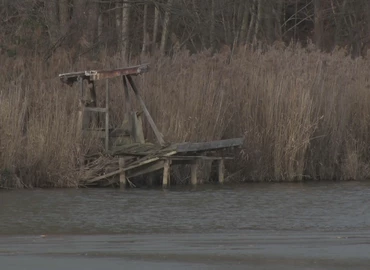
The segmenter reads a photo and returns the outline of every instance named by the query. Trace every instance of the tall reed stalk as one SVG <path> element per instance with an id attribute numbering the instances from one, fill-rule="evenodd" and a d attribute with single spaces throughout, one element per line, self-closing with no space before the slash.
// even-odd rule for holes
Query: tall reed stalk
<path id="1" fill-rule="evenodd" d="M 228 165 L 230 173 L 241 170 L 237 180 L 244 181 L 301 181 L 305 179 L 364 179 L 369 177 L 370 82 L 368 78 L 370 63 L 367 59 L 351 59 L 339 51 L 327 55 L 312 48 L 304 49 L 293 45 L 283 49 L 273 47 L 266 51 L 252 51 L 244 47 L 236 48 L 231 56 L 229 51 L 211 56 L 208 52 L 191 55 L 183 50 L 170 57 L 149 57 L 152 71 L 135 79 L 139 85 L 150 112 L 167 141 L 174 142 L 215 140 L 241 136 L 245 136 L 245 143 L 240 152 L 234 152 L 238 161 Z M 83 69 L 118 68 L 117 58 L 101 55 L 101 61 L 82 60 L 72 63 L 67 53 L 59 53 L 46 64 L 38 57 L 27 59 L 11 59 L 1 55 L 0 78 L 0 176 L 0 187 L 7 180 L 7 185 L 37 187 L 72 187 L 78 185 L 79 178 L 78 159 L 81 151 L 86 152 L 97 146 L 90 142 L 83 142 L 76 136 L 77 120 L 78 90 L 61 84 L 57 77 L 58 73 Z M 111 109 L 112 113 L 112 125 L 121 125 L 124 113 L 124 94 L 121 87 L 122 81 L 117 79 L 112 81 Z M 147 138 L 155 140 L 147 124 L 145 130 Z M 103 103 L 104 95 L 98 90 L 99 103 Z M 9 181 L 9 171 L 14 177 Z M 82 142 L 84 146 L 82 150 L 78 147 Z"/>

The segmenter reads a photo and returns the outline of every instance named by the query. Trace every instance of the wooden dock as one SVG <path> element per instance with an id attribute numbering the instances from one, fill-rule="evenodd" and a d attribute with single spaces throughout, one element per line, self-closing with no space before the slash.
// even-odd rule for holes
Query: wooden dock
<path id="1" fill-rule="evenodd" d="M 146 175 L 149 176 L 153 173 L 162 170 L 162 186 L 167 188 L 170 184 L 170 167 L 178 165 L 191 165 L 191 176 L 190 183 L 194 185 L 198 184 L 198 166 L 201 161 L 217 161 L 218 181 L 224 183 L 224 161 L 231 158 L 219 155 L 221 150 L 238 147 L 243 144 L 243 138 L 237 138 L 206 142 L 191 142 L 168 144 L 165 140 L 153 120 L 132 77 L 148 72 L 149 66 L 145 64 L 136 66 L 112 70 L 86 71 L 59 74 L 61 81 L 71 86 L 78 82 L 80 91 L 78 130 L 78 136 L 95 136 L 104 139 L 105 152 L 99 155 L 95 154 L 83 157 L 83 169 L 87 172 L 81 182 L 81 186 L 103 186 L 116 185 L 122 188 L 133 185 L 135 177 Z M 125 96 L 125 114 L 122 122 L 127 124 L 121 127 L 111 127 L 109 119 L 110 108 L 109 106 L 110 92 L 108 79 L 121 77 Z M 95 82 L 102 79 L 106 80 L 105 107 L 98 107 L 96 97 Z M 144 136 L 143 127 L 144 115 L 156 137 L 156 142 L 148 143 Z M 130 92 L 130 86 L 134 96 L 140 104 L 142 112 L 131 111 Z M 104 113 L 104 127 L 97 128 L 95 113 Z M 109 157 L 108 162 L 102 158 L 102 154 Z M 89 91 L 84 91 L 86 82 Z"/>

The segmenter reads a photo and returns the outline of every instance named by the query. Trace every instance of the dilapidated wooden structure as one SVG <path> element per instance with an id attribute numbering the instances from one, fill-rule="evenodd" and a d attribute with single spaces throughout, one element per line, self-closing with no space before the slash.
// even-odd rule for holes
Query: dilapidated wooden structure
<path id="1" fill-rule="evenodd" d="M 93 70 L 60 74 L 59 76 L 62 82 L 71 86 L 78 82 L 80 94 L 78 124 L 78 136 L 97 136 L 105 141 L 105 155 L 112 157 L 113 161 L 110 165 L 110 171 L 105 171 L 88 179 L 84 179 L 81 185 L 87 186 L 92 185 L 109 185 L 118 184 L 122 188 L 126 187 L 128 182 L 131 183 L 135 177 L 149 174 L 162 170 L 162 185 L 166 188 L 170 183 L 170 166 L 191 164 L 191 183 L 195 186 L 198 182 L 197 174 L 199 161 L 203 160 L 218 161 L 218 179 L 219 183 L 224 183 L 224 160 L 228 158 L 216 154 L 221 150 L 240 146 L 243 142 L 243 138 L 238 138 L 207 142 L 199 142 L 193 143 L 187 142 L 170 144 L 165 141 L 162 134 L 157 127 L 148 110 L 132 77 L 149 71 L 149 64 L 109 70 Z M 122 117 L 124 125 L 114 128 L 110 123 L 110 88 L 109 79 L 121 76 L 125 100 L 125 113 Z M 97 107 L 96 80 L 106 80 L 105 99 L 105 107 Z M 148 122 L 156 137 L 156 142 L 152 143 L 148 142 L 144 136 L 143 127 L 143 114 Z M 140 104 L 142 112 L 133 111 L 131 102 L 130 87 L 134 96 Z M 93 163 L 97 155 L 91 155 L 83 158 L 83 164 Z M 103 127 L 98 126 L 97 117 L 98 113 L 105 115 Z"/>

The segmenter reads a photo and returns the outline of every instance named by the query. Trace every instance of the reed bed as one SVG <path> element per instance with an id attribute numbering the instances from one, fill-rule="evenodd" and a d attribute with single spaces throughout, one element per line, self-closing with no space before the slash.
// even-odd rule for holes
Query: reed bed
<path id="1" fill-rule="evenodd" d="M 215 140 L 241 136 L 245 136 L 245 143 L 242 149 L 234 152 L 237 161 L 227 164 L 228 173 L 238 181 L 282 181 L 367 179 L 370 174 L 369 162 L 370 120 L 370 61 L 362 58 L 352 59 L 339 50 L 329 54 L 320 52 L 311 47 L 303 48 L 294 45 L 287 47 L 272 47 L 267 50 L 253 51 L 244 46 L 231 51 L 227 49 L 213 56 L 207 52 L 191 55 L 186 51 L 180 51 L 169 57 L 153 56 L 134 60 L 131 64 L 149 61 L 152 71 L 135 79 L 138 83 L 150 112 L 167 141 L 174 142 Z M 77 187 L 82 176 L 79 167 L 79 157 L 93 148 L 96 152 L 101 146 L 93 139 L 83 141 L 77 135 L 77 114 L 78 92 L 76 88 L 62 85 L 57 78 L 58 73 L 84 69 L 114 68 L 121 66 L 119 58 L 103 54 L 94 61 L 87 59 L 72 61 L 67 53 L 59 52 L 46 63 L 38 57 L 16 59 L 0 56 L 0 138 L 0 187 Z M 120 80 L 112 80 L 111 104 L 113 125 L 120 125 L 124 112 L 124 96 Z M 149 139 L 155 138 L 146 124 L 145 133 Z M 98 92 L 103 100 L 104 96 Z"/>

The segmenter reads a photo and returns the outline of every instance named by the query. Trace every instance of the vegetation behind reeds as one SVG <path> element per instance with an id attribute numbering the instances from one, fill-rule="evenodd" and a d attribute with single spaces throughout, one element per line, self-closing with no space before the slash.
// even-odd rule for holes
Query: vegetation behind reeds
<path id="1" fill-rule="evenodd" d="M 369 178 L 370 81 L 370 61 L 362 58 L 352 59 L 340 51 L 327 54 L 310 47 L 302 48 L 293 45 L 285 48 L 273 47 L 264 51 L 252 51 L 245 47 L 240 47 L 231 52 L 226 49 L 215 55 L 204 52 L 191 55 L 186 51 L 180 51 L 169 57 L 150 57 L 151 71 L 145 75 L 135 78 L 151 113 L 166 140 L 174 142 L 214 140 L 244 136 L 245 143 L 242 149 L 235 153 L 237 161 L 226 165 L 230 174 L 236 173 L 234 179 L 242 181 L 293 181 L 331 179 L 345 180 Z M 80 176 L 79 156 L 95 145 L 77 137 L 77 121 L 78 89 L 61 84 L 56 75 L 60 73 L 83 69 L 118 68 L 117 58 L 103 55 L 96 61 L 81 59 L 76 63 L 69 60 L 69 55 L 61 52 L 52 56 L 48 63 L 37 57 L 15 59 L 0 55 L 0 170 L 0 186 L 53 187 L 77 187 Z M 120 80 L 112 82 L 111 106 L 113 125 L 119 125 L 124 113 L 124 98 Z M 153 139 L 150 129 L 146 128 L 147 137 Z M 98 90 L 98 96 L 104 99 L 103 93 Z"/>

